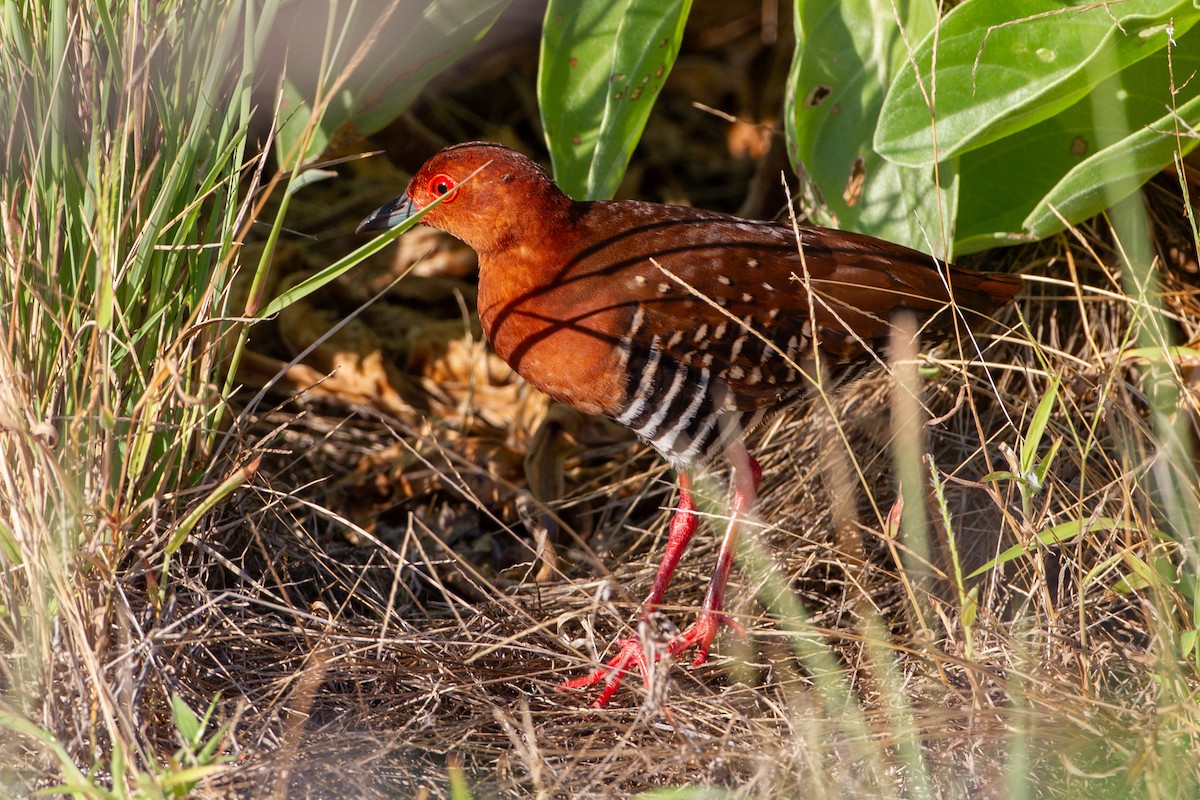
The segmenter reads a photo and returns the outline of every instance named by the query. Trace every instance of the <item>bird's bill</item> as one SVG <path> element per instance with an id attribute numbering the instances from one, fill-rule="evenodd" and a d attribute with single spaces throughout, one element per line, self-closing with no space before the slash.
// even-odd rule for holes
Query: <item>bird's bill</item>
<path id="1" fill-rule="evenodd" d="M 416 214 L 421 210 L 407 194 L 403 194 L 387 203 L 372 213 L 357 226 L 356 233 L 368 231 L 389 229 L 401 224 Z"/>

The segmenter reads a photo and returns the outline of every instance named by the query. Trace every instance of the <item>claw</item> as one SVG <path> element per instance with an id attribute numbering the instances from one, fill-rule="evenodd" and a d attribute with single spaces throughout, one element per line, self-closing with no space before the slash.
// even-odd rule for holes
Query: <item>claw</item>
<path id="1" fill-rule="evenodd" d="M 618 653 L 588 675 L 563 682 L 556 687 L 556 691 L 567 691 L 591 687 L 603 681 L 603 686 L 592 707 L 603 708 L 616 692 L 625 676 L 635 667 L 640 671 L 643 683 L 647 689 L 653 691 L 651 675 L 652 664 L 647 661 L 647 649 L 643 640 L 638 637 L 631 637 L 618 642 Z M 668 641 L 665 646 L 654 647 L 654 663 L 660 661 L 664 654 L 674 657 L 695 645 L 699 648 L 692 664 L 695 668 L 706 663 L 713 641 L 721 625 L 728 625 L 744 635 L 745 628 L 724 614 L 703 612 L 694 624 Z"/>
<path id="2" fill-rule="evenodd" d="M 602 689 L 593 704 L 593 708 L 602 708 L 614 695 L 631 664 L 635 664 L 642 675 L 644 683 L 649 687 L 649 671 L 641 641 L 635 637 L 621 641 L 617 654 L 602 666 L 585 676 L 563 682 L 556 687 L 556 691 L 565 691 L 586 688 L 604 681 Z"/>
<path id="3" fill-rule="evenodd" d="M 703 665 L 707 660 L 712 643 L 721 624 L 729 622 L 728 618 L 721 614 L 702 612 L 694 623 L 670 643 L 668 650 L 673 656 L 678 655 L 694 645 L 698 648 L 697 653 L 692 662 L 694 668 Z"/>
<path id="4" fill-rule="evenodd" d="M 649 663 L 642 637 L 632 637 L 622 640 L 616 655 L 588 675 L 561 683 L 555 689 L 563 691 L 585 688 L 604 682 L 592 708 L 602 708 L 617 691 L 622 680 L 634 665 L 638 669 L 647 688 L 652 689 L 651 668 L 666 654 L 672 658 L 694 646 L 698 648 L 692 664 L 698 667 L 706 662 L 714 639 L 721 625 L 728 625 L 744 636 L 745 628 L 722 613 L 724 593 L 732 565 L 739 520 L 753 502 L 762 470 L 739 443 L 728 447 L 727 454 L 734 467 L 735 488 L 732 512 L 700 615 L 693 624 L 661 646 L 654 649 L 653 661 Z M 667 547 L 650 593 L 643 606 L 643 615 L 647 617 L 653 613 L 661 600 L 674 569 L 697 526 L 695 508 L 690 491 L 690 478 L 685 474 L 680 474 L 679 506 L 671 521 Z"/>

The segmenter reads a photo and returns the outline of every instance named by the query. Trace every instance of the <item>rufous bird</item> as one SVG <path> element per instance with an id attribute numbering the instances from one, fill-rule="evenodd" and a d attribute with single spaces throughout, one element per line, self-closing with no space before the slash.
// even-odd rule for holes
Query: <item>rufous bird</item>
<path id="1" fill-rule="evenodd" d="M 606 416 L 624 425 L 668 460 L 679 476 L 679 501 L 670 523 L 666 550 L 641 612 L 648 615 L 660 604 L 673 572 L 698 524 L 691 489 L 691 473 L 724 454 L 732 466 L 732 508 L 707 593 L 696 622 L 670 640 L 664 649 L 673 656 L 695 646 L 694 666 L 704 663 L 724 615 L 724 595 L 733 560 L 739 523 L 754 501 L 762 471 L 743 445 L 743 436 L 769 415 L 805 397 L 822 374 L 835 377 L 876 360 L 890 335 L 892 313 L 907 309 L 926 321 L 926 330 L 951 332 L 955 315 L 968 311 L 981 315 L 1011 300 L 1022 286 L 1019 277 L 960 269 L 904 246 L 849 232 L 744 219 L 724 213 L 638 201 L 576 201 L 561 191 L 540 165 L 508 148 L 486 142 L 449 147 L 426 161 L 403 194 L 368 216 L 358 231 L 397 226 L 439 198 L 443 200 L 421 220 L 460 239 L 479 256 L 478 309 L 484 333 L 498 354 L 530 384 L 582 412 Z M 649 679 L 642 642 L 635 636 L 620 642 L 615 656 L 591 673 L 559 685 L 562 690 L 604 683 L 594 705 L 603 707 L 633 664 Z"/>

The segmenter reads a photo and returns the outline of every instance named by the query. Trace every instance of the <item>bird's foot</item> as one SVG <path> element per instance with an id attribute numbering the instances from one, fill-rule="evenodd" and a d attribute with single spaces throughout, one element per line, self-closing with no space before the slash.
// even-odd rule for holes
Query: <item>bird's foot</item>
<path id="1" fill-rule="evenodd" d="M 745 635 L 744 627 L 719 611 L 704 610 L 693 624 L 667 641 L 664 646 L 637 636 L 627 638 L 619 642 L 617 654 L 591 673 L 582 677 L 563 682 L 556 687 L 556 691 L 566 691 L 590 687 L 603 682 L 602 690 L 592 705 L 593 708 L 603 708 L 616 692 L 626 674 L 635 667 L 640 673 L 647 690 L 653 690 L 652 669 L 665 653 L 673 657 L 694 646 L 699 647 L 691 665 L 698 667 L 706 662 L 714 639 L 721 625 L 728 625 L 740 635 Z M 648 650 L 653 650 L 653 660 L 647 658 Z"/>
<path id="2" fill-rule="evenodd" d="M 711 645 L 721 625 L 727 625 L 732 628 L 741 636 L 745 636 L 745 628 L 739 623 L 720 612 L 706 609 L 702 611 L 696 621 L 684 631 L 673 638 L 667 646 L 667 650 L 671 655 L 675 656 L 692 647 L 697 646 L 697 653 L 691 664 L 695 667 L 703 665 L 707 660 Z"/>
<path id="3" fill-rule="evenodd" d="M 636 636 L 619 641 L 617 654 L 603 665 L 587 675 L 560 683 L 556 688 L 557 691 L 566 691 L 590 687 L 603 681 L 603 687 L 591 707 L 600 709 L 608 702 L 618 689 L 622 679 L 634 664 L 641 674 L 646 685 L 650 687 L 649 669 L 642 640 Z"/>

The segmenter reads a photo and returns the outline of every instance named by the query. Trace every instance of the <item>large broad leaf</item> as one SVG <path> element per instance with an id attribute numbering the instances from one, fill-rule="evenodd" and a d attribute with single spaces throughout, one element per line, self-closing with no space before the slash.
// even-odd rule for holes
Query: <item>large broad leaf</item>
<path id="1" fill-rule="evenodd" d="M 370 134 L 386 126 L 411 105 L 427 82 L 466 53 L 491 26 L 510 0 L 402 0 L 331 4 L 323 0 L 295 0 L 284 9 L 287 19 L 280 27 L 286 62 L 282 116 L 284 122 L 276 142 L 280 161 L 297 156 L 297 145 L 312 117 L 318 86 L 329 86 L 342 75 L 346 78 L 330 101 L 302 157 L 304 161 L 321 154 L 339 127 L 351 121 L 357 133 Z"/>
<path id="2" fill-rule="evenodd" d="M 1180 36 L 1200 19 L 1193 0 L 1131 0 L 1073 6 L 1056 0 L 967 0 L 944 17 L 937 36 L 931 34 L 920 45 L 916 57 L 921 79 L 911 69 L 901 72 L 889 90 L 875 137 L 875 148 L 890 160 L 907 165 L 926 165 L 958 155 L 1009 136 L 1051 118 L 1079 101 L 1103 80 L 1166 46 L 1171 22 L 1175 36 Z M 935 154 L 932 114 L 926 96 L 934 88 L 937 129 Z M 937 46 L 936 88 L 930 78 L 935 39 Z"/>
<path id="3" fill-rule="evenodd" d="M 856 230 L 947 257 L 943 226 L 953 220 L 957 186 L 952 163 L 944 164 L 936 177 L 932 166 L 906 167 L 887 162 L 871 145 L 887 85 L 898 72 L 909 68 L 905 39 L 915 43 L 931 30 L 937 17 L 935 0 L 848 0 L 798 0 L 795 19 L 797 46 L 790 73 L 785 121 L 791 158 L 797 170 L 807 174 L 822 192 L 827 225 Z"/>
<path id="4" fill-rule="evenodd" d="M 691 0 L 550 0 L 545 17 L 538 80 L 538 89 L 542 120 L 557 183 L 576 199 L 608 199 L 615 193 L 656 99 L 677 56 Z"/>
<path id="5" fill-rule="evenodd" d="M 1200 143 L 1196 138 L 1175 135 L 1168 54 L 1164 49 L 1105 80 L 1087 97 L 1051 119 L 964 155 L 959 162 L 963 193 L 959 208 L 956 249 L 961 254 L 1001 244 L 1044 238 L 1064 228 L 1062 218 L 1071 223 L 1082 221 L 1126 196 L 1169 163 L 1178 147 L 1185 153 Z M 1200 32 L 1199 28 L 1180 38 L 1170 54 L 1178 93 L 1173 100 L 1182 123 L 1195 128 L 1200 121 Z"/>

